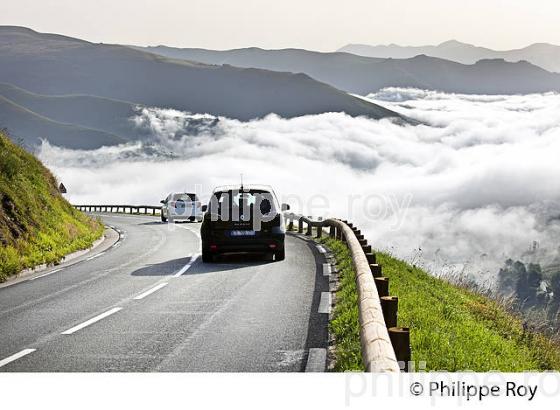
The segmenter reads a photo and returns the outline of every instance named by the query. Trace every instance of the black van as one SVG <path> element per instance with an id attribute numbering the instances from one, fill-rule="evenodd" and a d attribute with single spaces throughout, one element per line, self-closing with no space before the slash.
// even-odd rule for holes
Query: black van
<path id="1" fill-rule="evenodd" d="M 212 262 L 217 254 L 246 252 L 251 253 L 264 253 L 272 255 L 277 262 L 285 259 L 285 228 L 283 212 L 288 210 L 289 206 L 284 204 L 280 207 L 276 196 L 271 187 L 251 185 L 252 186 L 235 186 L 219 187 L 214 190 L 206 210 L 201 227 L 202 251 L 202 262 Z"/>

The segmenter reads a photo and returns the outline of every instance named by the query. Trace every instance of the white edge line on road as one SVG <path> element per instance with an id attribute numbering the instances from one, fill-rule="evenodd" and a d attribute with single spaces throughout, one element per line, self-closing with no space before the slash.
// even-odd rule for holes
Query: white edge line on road
<path id="1" fill-rule="evenodd" d="M 321 253 L 324 254 L 327 252 L 325 248 L 324 247 L 320 245 L 316 245 L 317 250 Z"/>
<path id="2" fill-rule="evenodd" d="M 97 254 L 86 259 L 86 261 L 89 261 L 101 256 L 105 254 L 105 252 L 101 252 Z"/>
<path id="3" fill-rule="evenodd" d="M 135 297 L 132 299 L 136 300 L 140 300 L 151 294 L 168 285 L 168 283 L 162 283 L 158 285 Z"/>
<path id="4" fill-rule="evenodd" d="M 307 362 L 305 372 L 325 372 L 326 368 L 327 350 L 324 348 L 310 348 L 308 354 Z"/>
<path id="5" fill-rule="evenodd" d="M 323 265 L 323 276 L 330 276 L 331 272 L 331 265 L 327 263 L 326 263 L 324 264 Z"/>
<path id="6" fill-rule="evenodd" d="M 318 311 L 318 313 L 325 313 L 327 314 L 331 312 L 331 293 L 329 292 L 322 292 L 321 295 Z"/>
<path id="7" fill-rule="evenodd" d="M 115 307 L 101 314 L 82 323 L 63 332 L 61 334 L 65 335 L 69 335 L 74 333 L 78 331 L 109 316 L 115 313 L 116 313 L 122 309 L 121 307 Z"/>
<path id="8" fill-rule="evenodd" d="M 55 273 L 59 272 L 63 270 L 63 268 L 59 268 L 44 274 L 34 277 L 29 279 L 30 281 L 44 277 L 48 276 Z"/>
<path id="9" fill-rule="evenodd" d="M 0 367 L 2 367 L 16 360 L 36 351 L 36 349 L 25 349 L 21 351 L 2 360 L 0 360 Z"/>

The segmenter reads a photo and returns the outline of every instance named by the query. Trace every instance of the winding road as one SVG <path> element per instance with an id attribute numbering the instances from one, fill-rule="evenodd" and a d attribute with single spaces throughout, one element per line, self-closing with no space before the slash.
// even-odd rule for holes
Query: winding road
<path id="1" fill-rule="evenodd" d="M 323 274 L 324 256 L 311 241 L 289 234 L 286 238 L 286 259 L 281 262 L 270 262 L 258 257 L 227 256 L 213 264 L 203 264 L 200 258 L 200 223 L 164 224 L 152 217 L 99 214 L 108 227 L 106 241 L 86 255 L 61 265 L 3 285 L 0 289 L 0 371 L 17 372 L 285 372 L 324 371 L 328 335 L 327 330 L 329 304 L 325 307 L 329 289 L 329 278 Z"/>

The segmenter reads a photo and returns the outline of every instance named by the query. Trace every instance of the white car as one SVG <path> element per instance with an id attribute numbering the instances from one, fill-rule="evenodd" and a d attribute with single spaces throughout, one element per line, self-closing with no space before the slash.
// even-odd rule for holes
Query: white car
<path id="1" fill-rule="evenodd" d="M 201 222 L 203 218 L 203 215 L 201 203 L 197 195 L 193 193 L 170 193 L 166 199 L 162 200 L 161 217 L 162 222 L 166 222 L 169 221 L 171 223 L 178 220 L 185 220 Z"/>

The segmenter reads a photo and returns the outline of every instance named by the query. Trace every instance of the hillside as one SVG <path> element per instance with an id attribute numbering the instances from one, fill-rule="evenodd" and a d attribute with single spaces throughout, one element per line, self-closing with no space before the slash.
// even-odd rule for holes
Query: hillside
<path id="1" fill-rule="evenodd" d="M 482 372 L 493 371 L 510 372 L 560 370 L 560 345 L 543 334 L 524 329 L 522 319 L 507 310 L 497 302 L 469 289 L 432 276 L 423 270 L 382 252 L 376 252 L 377 261 L 383 268 L 383 274 L 390 279 L 390 294 L 399 297 L 398 326 L 410 327 L 412 360 L 418 365 L 424 361 L 425 365 L 421 370 L 430 371 L 471 371 Z M 349 251 L 342 242 L 328 238 L 322 240 L 336 255 L 340 284 L 336 296 L 336 304 L 330 326 L 336 340 L 336 371 L 363 370 L 361 361 L 355 276 Z"/>
<path id="2" fill-rule="evenodd" d="M 372 118 L 401 117 L 392 111 L 349 95 L 326 84 L 321 83 L 304 74 L 283 73 L 251 68 L 247 69 L 227 66 L 216 66 L 170 59 L 123 46 L 96 44 L 61 36 L 40 33 L 21 27 L 1 26 L 0 31 L 0 82 L 8 83 L 38 94 L 57 95 L 76 94 L 97 96 L 150 106 L 164 107 L 199 113 L 206 113 L 244 120 L 265 116 L 273 112 L 287 118 L 309 114 L 329 112 L 344 112 L 353 116 L 364 115 Z"/>
<path id="3" fill-rule="evenodd" d="M 0 134 L 0 282 L 24 269 L 45 263 L 56 263 L 66 254 L 88 247 L 103 234 L 103 226 L 74 209 L 58 192 L 57 183 L 54 177 L 36 158 L 10 141 L 4 134 Z"/>
<path id="4" fill-rule="evenodd" d="M 451 40 L 437 45 L 419 46 L 379 45 L 349 44 L 336 51 L 368 57 L 383 58 L 410 58 L 422 54 L 466 64 L 473 64 L 482 59 L 503 59 L 510 62 L 527 61 L 544 69 L 553 72 L 560 72 L 560 46 L 543 43 L 536 43 L 523 48 L 510 50 L 495 50 Z"/>
<path id="5" fill-rule="evenodd" d="M 135 107 L 132 103 L 85 95 L 69 95 L 53 96 L 36 94 L 9 84 L 0 83 L 0 95 L 20 106 L 41 116 L 46 117 L 53 121 L 78 126 L 84 128 L 93 129 L 118 136 L 127 139 L 137 139 L 141 137 L 140 132 L 129 119 L 136 114 Z"/>
<path id="6" fill-rule="evenodd" d="M 10 135 L 15 139 L 23 141 L 27 147 L 32 147 L 38 145 L 41 139 L 47 139 L 51 144 L 77 149 L 94 149 L 106 145 L 114 145 L 125 142 L 123 138 L 97 130 L 84 128 L 76 125 L 57 122 L 33 112 L 0 95 L 0 128 L 7 129 Z"/>
<path id="7" fill-rule="evenodd" d="M 362 95 L 366 95 L 386 87 L 410 87 L 468 94 L 509 94 L 560 91 L 560 74 L 551 73 L 527 62 L 519 62 L 513 63 L 498 59 L 487 59 L 471 64 L 464 64 L 424 55 L 404 59 L 363 57 L 347 53 L 323 53 L 297 49 L 271 50 L 252 48 L 221 51 L 198 49 L 181 49 L 159 46 L 142 49 L 162 56 L 210 64 L 226 64 L 239 67 L 254 67 L 263 69 L 296 73 L 304 73 L 315 79 L 342 90 Z"/>

